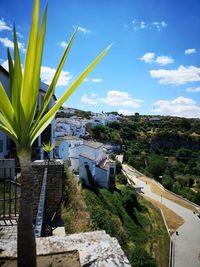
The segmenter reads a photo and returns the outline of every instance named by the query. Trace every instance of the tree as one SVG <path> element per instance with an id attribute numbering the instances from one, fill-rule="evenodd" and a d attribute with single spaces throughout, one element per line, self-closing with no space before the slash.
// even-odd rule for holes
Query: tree
<path id="1" fill-rule="evenodd" d="M 22 72 L 21 62 L 20 58 L 16 31 L 14 26 L 14 64 L 9 49 L 8 52 L 9 71 L 10 85 L 10 91 L 11 93 L 10 100 L 1 83 L 0 84 L 0 129 L 6 134 L 15 142 L 18 156 L 21 168 L 21 190 L 20 207 L 18 225 L 18 242 L 17 246 L 18 258 L 18 266 L 29 267 L 36 266 L 36 248 L 32 217 L 33 187 L 34 185 L 33 176 L 31 176 L 31 147 L 35 139 L 40 135 L 53 119 L 56 113 L 61 106 L 75 90 L 107 52 L 111 47 L 106 48 L 73 83 L 55 105 L 46 113 L 44 113 L 52 97 L 59 76 L 71 47 L 77 31 L 73 34 L 57 68 L 55 75 L 47 91 L 41 109 L 37 115 L 36 111 L 40 79 L 40 73 L 45 35 L 46 28 L 47 6 L 45 9 L 40 30 L 39 27 L 39 0 L 35 0 L 34 5 L 30 32 L 23 73 Z"/>
<path id="2" fill-rule="evenodd" d="M 152 174 L 155 179 L 158 179 L 160 175 L 161 176 L 162 176 L 167 166 L 167 165 L 166 161 L 164 157 L 156 154 L 153 154 L 150 158 L 148 162 L 148 171 Z"/>

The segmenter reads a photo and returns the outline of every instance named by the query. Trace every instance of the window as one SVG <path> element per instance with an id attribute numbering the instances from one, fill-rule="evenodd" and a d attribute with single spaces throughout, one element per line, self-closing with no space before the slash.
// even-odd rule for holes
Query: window
<path id="1" fill-rule="evenodd" d="M 114 173 L 114 168 L 112 168 L 114 167 L 110 168 L 110 175 L 113 175 Z"/>

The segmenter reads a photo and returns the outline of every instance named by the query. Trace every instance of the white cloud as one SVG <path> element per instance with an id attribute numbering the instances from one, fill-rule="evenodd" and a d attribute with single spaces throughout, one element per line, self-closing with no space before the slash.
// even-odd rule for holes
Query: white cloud
<path id="1" fill-rule="evenodd" d="M 18 32 L 15 33 L 21 38 L 23 38 L 23 35 Z"/>
<path id="2" fill-rule="evenodd" d="M 134 108 L 139 107 L 143 101 L 141 100 L 132 98 L 127 92 L 122 91 L 110 90 L 112 91 L 108 91 L 106 96 L 103 98 L 97 98 L 97 95 L 95 94 L 91 94 L 90 96 L 86 95 L 86 94 L 82 96 L 81 101 L 82 102 L 86 104 L 106 104 L 110 106 L 129 107 Z"/>
<path id="3" fill-rule="evenodd" d="M 53 78 L 56 71 L 56 69 L 45 66 L 41 66 L 41 80 L 45 83 L 49 85 L 50 85 L 51 82 Z M 67 86 L 72 78 L 72 76 L 68 73 L 70 72 L 62 71 L 61 70 L 60 76 L 57 83 L 57 86 Z M 8 71 L 8 60 L 7 60 L 3 62 L 2 63 L 1 65 Z M 23 64 L 22 66 L 22 71 L 23 69 Z"/>
<path id="4" fill-rule="evenodd" d="M 8 72 L 9 69 L 8 64 L 8 60 L 6 60 L 2 62 L 1 64 Z M 21 64 L 22 71 L 23 73 L 24 67 L 23 69 L 23 64 Z M 13 63 L 14 65 L 14 61 L 13 59 Z"/>
<path id="5" fill-rule="evenodd" d="M 134 30 L 137 31 L 138 27 L 137 25 L 137 21 L 136 20 L 132 20 L 132 25 Z"/>
<path id="6" fill-rule="evenodd" d="M 64 41 L 60 42 L 59 44 L 62 48 L 66 48 L 68 45 L 69 44 Z"/>
<path id="7" fill-rule="evenodd" d="M 97 104 L 97 101 L 95 100 L 96 94 L 91 94 L 91 95 L 89 98 L 86 94 L 81 97 L 81 102 L 85 104 L 88 104 L 93 105 Z"/>
<path id="8" fill-rule="evenodd" d="M 129 110 L 119 109 L 118 112 L 118 114 L 121 114 L 126 116 L 130 116 L 135 114 L 135 112 Z"/>
<path id="9" fill-rule="evenodd" d="M 150 63 L 154 62 L 155 53 L 149 52 L 145 54 L 140 58 L 140 59 L 146 62 L 146 63 Z"/>
<path id="10" fill-rule="evenodd" d="M 84 82 L 88 82 L 99 83 L 103 82 L 103 79 L 101 78 L 95 78 L 89 79 L 91 78 L 86 78 L 85 77 Z"/>
<path id="11" fill-rule="evenodd" d="M 186 89 L 187 92 L 200 92 L 200 85 L 199 87 L 193 88 L 191 87 Z"/>
<path id="12" fill-rule="evenodd" d="M 194 100 L 180 96 L 180 97 L 177 98 L 171 101 L 167 100 L 160 100 L 154 103 L 153 106 L 152 112 L 155 114 L 166 115 L 183 117 L 194 118 L 199 118 L 200 116 L 200 108 Z"/>
<path id="13" fill-rule="evenodd" d="M 162 66 L 165 65 L 169 64 L 174 62 L 173 58 L 172 58 L 168 56 L 159 56 L 155 58 L 156 54 L 152 52 L 149 52 L 145 54 L 139 59 L 145 61 L 147 63 L 157 63 Z"/>
<path id="14" fill-rule="evenodd" d="M 3 19 L 0 19 L 0 31 L 7 30 L 11 31 L 13 29 L 11 27 L 7 25 Z"/>
<path id="15" fill-rule="evenodd" d="M 152 30 L 155 29 L 158 31 L 161 31 L 161 29 L 166 28 L 168 26 L 166 22 L 165 21 L 155 22 L 151 22 L 139 21 L 139 22 L 135 19 L 133 19 L 132 22 L 133 29 L 136 31 L 139 29 L 143 30 L 144 29 Z"/>
<path id="16" fill-rule="evenodd" d="M 90 30 L 82 27 L 78 27 L 78 30 L 81 32 L 83 32 L 83 34 L 90 34 L 92 32 Z"/>
<path id="17" fill-rule="evenodd" d="M 104 80 L 101 78 L 94 78 L 93 77 L 92 82 L 96 83 L 100 83 Z"/>
<path id="18" fill-rule="evenodd" d="M 2 62 L 1 64 L 8 72 L 8 60 L 6 60 Z"/>
<path id="19" fill-rule="evenodd" d="M 159 83 L 162 84 L 171 84 L 178 85 L 185 84 L 189 82 L 193 82 L 200 81 L 200 68 L 193 66 L 184 67 L 186 66 L 181 65 L 175 70 L 165 70 L 167 69 L 152 70 L 150 71 L 150 75 L 152 78 L 156 78 L 159 79 Z"/>
<path id="20" fill-rule="evenodd" d="M 110 90 L 112 91 L 108 91 L 106 97 L 100 99 L 101 102 L 107 104 L 111 106 L 116 106 L 133 107 L 131 108 L 139 107 L 143 101 L 141 100 L 132 98 L 127 92 L 122 91 Z"/>
<path id="21" fill-rule="evenodd" d="M 13 49 L 14 49 L 14 42 L 9 39 L 6 37 L 4 38 L 0 37 L 0 43 L 1 43 L 6 47 Z M 20 42 L 18 42 L 18 46 L 21 51 L 24 52 L 27 50 L 24 48 L 24 44 Z"/>
<path id="22" fill-rule="evenodd" d="M 82 32 L 84 35 L 89 34 L 91 34 L 91 30 L 85 28 L 81 26 L 78 26 L 78 31 Z M 77 27 L 75 26 L 72 27 L 75 29 L 77 29 Z"/>
<path id="23" fill-rule="evenodd" d="M 42 66 L 41 69 L 41 80 L 45 83 L 49 85 L 51 82 L 53 78 L 56 71 L 56 69 L 45 66 Z M 72 77 L 69 72 L 65 71 L 61 71 L 60 76 L 57 83 L 57 86 L 65 86 L 69 84 L 69 82 L 72 78 Z"/>
<path id="24" fill-rule="evenodd" d="M 164 21 L 160 21 L 162 22 L 153 22 L 152 25 L 154 28 L 155 26 L 158 31 L 159 31 L 163 28 L 166 28 L 168 26 L 166 22 Z"/>
<path id="25" fill-rule="evenodd" d="M 147 28 L 147 26 L 145 22 L 143 21 L 141 21 L 140 28 L 143 29 Z"/>
<path id="26" fill-rule="evenodd" d="M 185 51 L 186 56 L 187 55 L 196 53 L 196 49 L 195 48 L 191 48 L 186 50 Z"/>
<path id="27" fill-rule="evenodd" d="M 173 63 L 174 61 L 171 57 L 167 56 L 158 56 L 155 61 L 157 63 L 162 66 L 165 65 Z"/>

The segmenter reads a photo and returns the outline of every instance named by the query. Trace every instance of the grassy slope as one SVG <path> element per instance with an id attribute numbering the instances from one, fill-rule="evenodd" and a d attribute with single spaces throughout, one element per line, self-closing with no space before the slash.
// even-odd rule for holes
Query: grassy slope
<path id="1" fill-rule="evenodd" d="M 96 194 L 86 188 L 84 192 L 86 203 L 90 212 L 93 226 L 93 229 L 105 229 L 107 233 L 117 238 L 119 242 L 133 266 L 162 266 L 168 266 L 168 255 L 169 239 L 159 212 L 148 202 L 137 196 L 132 189 L 122 185 L 119 190 L 112 192 L 105 189 L 99 189 Z M 156 263 L 153 258 L 156 257 Z"/>
<path id="2" fill-rule="evenodd" d="M 157 209 L 149 202 L 143 199 L 134 192 L 132 188 L 122 185 L 118 186 L 118 189 L 112 192 L 105 189 L 96 189 L 95 192 L 88 189 L 81 189 L 67 167 L 65 169 L 66 173 L 65 196 L 65 200 L 62 211 L 62 217 L 65 224 L 65 229 L 67 234 L 103 229 L 109 234 L 117 238 L 119 242 L 133 266 L 150 267 L 158 266 L 163 267 L 168 266 L 168 261 L 169 239 L 161 217 Z"/>

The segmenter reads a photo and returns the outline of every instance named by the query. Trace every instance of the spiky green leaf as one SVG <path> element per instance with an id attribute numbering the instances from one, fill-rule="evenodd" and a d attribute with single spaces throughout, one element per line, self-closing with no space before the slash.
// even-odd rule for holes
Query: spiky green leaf
<path id="1" fill-rule="evenodd" d="M 56 113 L 61 106 L 69 97 L 81 83 L 92 70 L 96 65 L 103 57 L 108 51 L 109 50 L 111 46 L 109 46 L 92 62 L 89 66 L 77 79 L 69 88 L 60 99 L 43 117 L 38 124 L 39 125 L 35 125 L 35 127 L 33 130 L 33 131 L 30 136 L 30 143 L 32 144 L 36 138 L 40 135 L 53 119 Z"/>
<path id="2" fill-rule="evenodd" d="M 40 82 L 40 72 L 42 60 L 43 51 L 45 35 L 46 31 L 46 27 L 47 11 L 47 6 L 46 6 L 43 17 L 39 36 L 37 46 L 37 51 L 35 65 L 35 73 L 33 83 L 33 103 L 32 110 L 31 112 L 32 116 L 30 119 L 31 122 L 34 119 L 37 105 L 39 88 Z"/>
<path id="3" fill-rule="evenodd" d="M 10 93 L 12 94 L 13 77 L 14 68 L 11 54 L 9 48 L 7 50 L 8 63 L 9 69 L 9 74 L 10 88 Z M 11 98 L 12 100 L 12 95 Z"/>
<path id="4" fill-rule="evenodd" d="M 10 73 L 10 75 L 12 82 L 11 95 L 12 95 L 11 99 L 13 108 L 14 110 L 17 123 L 20 121 L 20 96 L 21 92 L 22 76 L 21 62 L 20 57 L 17 39 L 17 36 L 15 26 L 14 27 L 14 66 L 13 73 Z M 19 128 L 18 131 L 19 133 Z"/>
<path id="5" fill-rule="evenodd" d="M 74 40 L 75 36 L 77 32 L 77 29 L 72 36 L 69 42 L 65 51 L 64 52 L 60 62 L 58 66 L 52 81 L 45 95 L 45 97 L 40 110 L 37 117 L 35 121 L 35 124 L 37 124 L 45 111 L 48 105 L 51 100 L 52 96 L 54 92 L 55 87 L 61 72 L 64 64 L 68 55 Z"/>
<path id="6" fill-rule="evenodd" d="M 6 134 L 17 144 L 18 144 L 18 140 L 17 136 L 13 130 L 12 127 L 1 113 L 0 114 L 0 130 L 1 130 Z"/>
<path id="7" fill-rule="evenodd" d="M 33 81 L 36 79 L 35 75 L 35 66 L 37 49 L 38 35 L 39 13 L 39 0 L 35 0 L 34 2 L 34 6 L 32 18 L 32 22 L 30 32 L 27 51 L 26 52 L 26 57 L 24 67 L 24 74 L 21 92 L 21 112 L 20 116 L 21 116 L 20 120 L 21 124 L 21 134 L 22 140 L 26 140 L 28 132 L 30 125 L 32 122 L 31 117 L 32 119 L 32 112 L 35 99 L 35 97 L 33 97 L 33 92 L 34 94 L 35 90 L 33 90 Z"/>
<path id="8" fill-rule="evenodd" d="M 0 111 L 2 114 L 7 120 L 9 124 L 13 126 L 14 131 L 16 131 L 16 127 L 15 116 L 14 111 L 9 98 L 4 89 L 0 81 Z"/>

